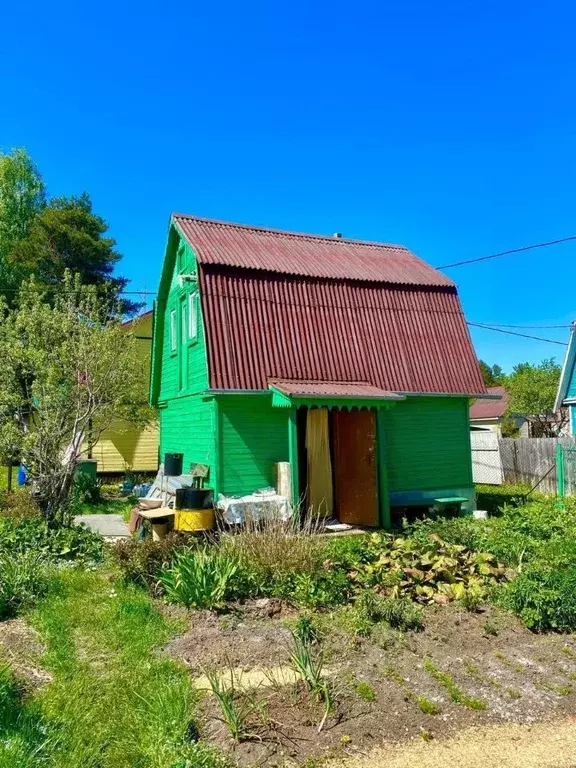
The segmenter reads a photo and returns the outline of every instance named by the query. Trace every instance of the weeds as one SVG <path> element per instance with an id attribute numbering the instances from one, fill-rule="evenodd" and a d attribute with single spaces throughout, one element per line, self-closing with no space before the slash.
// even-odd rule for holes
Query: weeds
<path id="1" fill-rule="evenodd" d="M 405 631 L 423 629 L 423 614 L 421 608 L 408 599 L 404 598 L 385 598 L 369 588 L 360 593 L 355 605 L 359 620 L 369 627 L 371 624 L 385 621 L 393 628 Z"/>
<path id="2" fill-rule="evenodd" d="M 480 699 L 469 697 L 461 691 L 452 677 L 447 673 L 441 671 L 429 657 L 424 661 L 424 667 L 429 674 L 444 688 L 454 702 L 470 709 L 479 710 L 485 710 L 487 707 L 486 703 Z"/>
<path id="3" fill-rule="evenodd" d="M 384 674 L 400 686 L 407 698 L 415 704 L 419 708 L 422 713 L 430 715 L 436 715 L 440 713 L 440 708 L 437 703 L 426 697 L 418 695 L 410 689 L 405 680 L 393 667 L 388 666 L 384 668 Z"/>
<path id="4" fill-rule="evenodd" d="M 367 683 L 363 681 L 358 681 L 354 687 L 356 694 L 362 699 L 367 702 L 374 702 L 377 698 L 376 693 L 373 687 Z"/>

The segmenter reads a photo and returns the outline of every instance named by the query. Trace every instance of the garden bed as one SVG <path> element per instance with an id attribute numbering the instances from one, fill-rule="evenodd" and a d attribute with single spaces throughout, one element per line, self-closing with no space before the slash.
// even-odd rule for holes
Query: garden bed
<path id="1" fill-rule="evenodd" d="M 232 739 L 215 698 L 206 689 L 202 707 L 202 737 L 230 753 L 239 765 L 299 765 L 311 758 L 337 757 L 366 751 L 384 742 L 400 742 L 416 738 L 435 739 L 452 734 L 465 727 L 501 723 L 533 723 L 576 713 L 576 639 L 571 635 L 534 635 L 516 617 L 491 606 L 473 614 L 453 605 L 425 609 L 425 627 L 421 632 L 399 633 L 383 627 L 370 639 L 356 636 L 343 629 L 338 612 L 318 618 L 325 658 L 325 674 L 334 692 L 334 707 L 319 733 L 324 711 L 322 704 L 283 672 L 275 675 L 275 670 L 290 668 L 290 627 L 294 625 L 295 611 L 288 607 L 266 617 L 264 601 L 247 602 L 224 615 L 199 611 L 190 613 L 188 630 L 165 647 L 164 653 L 185 663 L 195 684 L 209 689 L 203 676 L 206 669 L 232 670 L 239 694 L 260 705 L 249 719 L 250 734 L 239 742 Z M 437 672 L 449 676 L 454 686 L 448 690 L 445 679 L 439 680 L 428 668 L 431 662 Z"/>

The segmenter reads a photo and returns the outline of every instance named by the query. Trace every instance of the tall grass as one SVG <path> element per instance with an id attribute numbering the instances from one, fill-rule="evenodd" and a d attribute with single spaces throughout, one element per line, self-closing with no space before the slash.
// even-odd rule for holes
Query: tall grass
<path id="1" fill-rule="evenodd" d="M 48 647 L 43 663 L 54 679 L 26 705 L 26 711 L 35 712 L 39 719 L 41 740 L 22 727 L 16 733 L 21 755 L 17 758 L 0 754 L 0 768 L 16 768 L 38 766 L 77 768 L 171 768 L 178 766 L 189 768 L 219 768 L 226 763 L 217 753 L 201 744 L 189 742 L 189 735 L 197 730 L 194 726 L 197 697 L 185 669 L 156 651 L 181 627 L 159 614 L 146 595 L 134 586 L 120 583 L 112 585 L 105 572 L 73 569 L 61 573 L 61 588 L 52 592 L 28 617 Z"/>
<path id="2" fill-rule="evenodd" d="M 274 515 L 261 521 L 255 521 L 249 518 L 239 533 L 223 537 L 222 545 L 225 550 L 237 552 L 243 562 L 248 562 L 254 570 L 258 572 L 263 580 L 294 573 L 314 573 L 321 565 L 325 542 L 315 534 L 323 530 L 323 522 L 308 515 L 302 523 L 296 517 L 285 521 Z"/>

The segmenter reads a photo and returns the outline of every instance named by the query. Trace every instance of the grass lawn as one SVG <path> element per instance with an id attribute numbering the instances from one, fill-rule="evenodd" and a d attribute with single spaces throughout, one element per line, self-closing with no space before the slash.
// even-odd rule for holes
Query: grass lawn
<path id="1" fill-rule="evenodd" d="M 194 720 L 198 697 L 183 666 L 156 654 L 156 649 L 169 640 L 181 626 L 178 622 L 162 617 L 143 591 L 133 586 L 112 583 L 106 570 L 89 571 L 73 568 L 60 573 L 54 582 L 52 594 L 26 617 L 46 645 L 46 652 L 40 663 L 52 677 L 52 682 L 24 702 L 17 717 L 0 728 L 0 768 L 30 768 L 40 766 L 75 768 L 181 768 L 222 765 L 210 751 L 190 742 L 196 731 Z M 3 702 L 0 681 L 0 708 Z"/>
<path id="2" fill-rule="evenodd" d="M 313 535 L 308 528 L 275 522 L 212 538 L 170 536 L 160 542 L 123 540 L 111 552 L 87 529 L 49 527 L 41 518 L 0 516 L 0 718 L 0 768 L 125 768 L 316 767 L 344 758 L 360 768 L 443 764 L 443 744 L 454 766 L 476 767 L 477 739 L 501 740 L 498 768 L 518 768 L 517 734 L 532 724 L 522 765 L 557 768 L 543 745 L 550 731 L 539 725 L 550 722 L 561 731 L 576 710 L 576 500 L 544 498 L 522 503 L 515 492 L 496 515 L 484 521 L 471 518 L 431 518 L 405 527 L 400 533 L 327 538 Z M 129 509 L 131 500 L 110 499 L 86 511 Z"/>

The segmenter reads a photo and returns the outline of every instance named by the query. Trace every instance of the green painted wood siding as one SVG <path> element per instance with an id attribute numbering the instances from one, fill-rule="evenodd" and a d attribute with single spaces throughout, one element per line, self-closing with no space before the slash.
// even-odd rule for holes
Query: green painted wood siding
<path id="1" fill-rule="evenodd" d="M 469 431 L 468 400 L 463 398 L 409 397 L 384 413 L 389 491 L 428 490 L 456 487 L 472 486 L 471 453 Z"/>
<path id="2" fill-rule="evenodd" d="M 158 302 L 158 311 L 163 314 L 161 325 L 161 380 L 158 401 L 162 402 L 174 398 L 205 391 L 208 386 L 208 370 L 204 326 L 199 297 L 195 303 L 197 333 L 195 340 L 188 339 L 186 329 L 188 325 L 190 306 L 189 297 L 190 293 L 198 293 L 197 283 L 185 282 L 180 286 L 178 278 L 178 274 L 187 274 L 196 270 L 196 261 L 193 253 L 187 243 L 175 237 L 170 246 L 173 269 L 166 299 Z M 176 324 L 176 350 L 171 349 L 171 312 L 175 312 Z"/>
<path id="3" fill-rule="evenodd" d="M 271 395 L 237 395 L 219 398 L 221 463 L 220 470 L 220 492 L 229 495 L 243 495 L 268 486 L 275 486 L 274 464 L 280 461 L 289 461 L 288 437 L 289 433 L 289 410 L 271 407 Z"/>
<path id="4" fill-rule="evenodd" d="M 162 462 L 165 452 L 179 452 L 184 454 L 184 472 L 188 471 L 191 462 L 202 463 L 210 465 L 210 479 L 209 483 L 212 488 L 215 480 L 216 442 L 216 408 L 214 400 L 206 400 L 199 396 L 190 396 L 171 400 L 159 410 L 160 418 L 160 456 Z"/>

